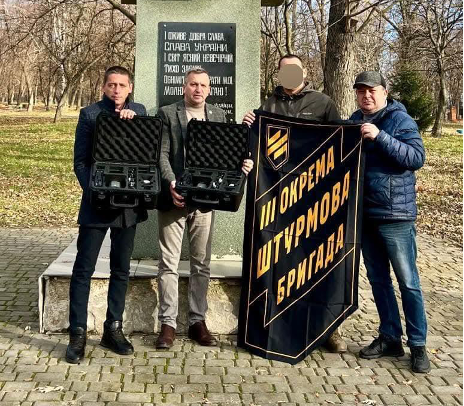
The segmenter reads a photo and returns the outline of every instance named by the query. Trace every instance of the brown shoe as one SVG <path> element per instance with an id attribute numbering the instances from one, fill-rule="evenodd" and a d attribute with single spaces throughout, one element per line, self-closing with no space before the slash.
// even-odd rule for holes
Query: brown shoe
<path id="1" fill-rule="evenodd" d="M 156 341 L 155 345 L 157 349 L 169 349 L 173 344 L 175 337 L 175 329 L 172 327 L 166 324 L 162 324 L 161 329 L 161 331 Z"/>
<path id="2" fill-rule="evenodd" d="M 217 345 L 217 341 L 211 334 L 208 330 L 205 321 L 198 321 L 189 327 L 188 333 L 188 337 L 203 346 L 213 346 Z"/>
<path id="3" fill-rule="evenodd" d="M 347 351 L 347 345 L 346 343 L 341 336 L 338 331 L 334 331 L 332 334 L 323 345 L 329 352 L 336 353 L 342 353 Z"/>

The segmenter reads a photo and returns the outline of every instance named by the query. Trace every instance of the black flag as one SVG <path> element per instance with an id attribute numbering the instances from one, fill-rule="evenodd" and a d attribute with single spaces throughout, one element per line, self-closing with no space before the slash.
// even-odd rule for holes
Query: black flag
<path id="1" fill-rule="evenodd" d="M 238 344 L 257 355 L 294 364 L 302 360 L 315 348 L 322 344 L 343 321 L 357 309 L 359 255 L 362 207 L 363 169 L 362 139 L 359 125 L 348 122 L 321 124 L 304 120 L 290 118 L 255 110 L 256 115 L 250 149 L 256 167 L 248 179 L 241 302 L 240 307 Z"/>

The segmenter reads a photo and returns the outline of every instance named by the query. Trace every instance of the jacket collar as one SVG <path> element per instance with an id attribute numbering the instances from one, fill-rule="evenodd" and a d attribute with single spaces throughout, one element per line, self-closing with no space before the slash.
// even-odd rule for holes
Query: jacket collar
<path id="1" fill-rule="evenodd" d="M 103 93 L 102 101 L 104 108 L 109 111 L 114 112 L 116 108 L 115 102 L 109 98 L 104 94 Z M 129 99 L 128 97 L 125 101 L 123 108 L 127 108 L 129 104 Z"/>
<path id="2" fill-rule="evenodd" d="M 305 96 L 306 94 L 315 91 L 309 85 L 309 84 L 305 82 L 305 86 L 299 93 L 292 95 L 287 94 L 282 86 L 277 86 L 275 90 L 274 89 L 274 94 L 278 99 L 285 100 L 297 100 Z"/>

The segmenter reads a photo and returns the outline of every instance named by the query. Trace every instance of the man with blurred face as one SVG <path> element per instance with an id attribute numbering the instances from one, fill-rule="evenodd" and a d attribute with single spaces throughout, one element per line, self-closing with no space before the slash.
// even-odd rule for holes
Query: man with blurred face
<path id="1" fill-rule="evenodd" d="M 427 323 L 419 276 L 416 264 L 416 237 L 415 221 L 417 213 L 415 185 L 416 181 L 414 172 L 424 165 L 425 152 L 416 122 L 408 115 L 404 106 L 396 101 L 387 99 L 386 81 L 380 73 L 372 71 L 361 72 L 356 78 L 354 85 L 359 110 L 352 114 L 351 119 L 367 121 L 361 127 L 361 132 L 365 140 L 366 161 L 365 166 L 363 215 L 362 252 L 380 321 L 379 336 L 369 345 L 360 350 L 360 358 L 375 359 L 386 356 L 404 356 L 401 319 L 390 273 L 390 263 L 399 285 L 406 324 L 407 343 L 411 351 L 411 367 L 414 372 L 425 373 L 431 370 L 426 348 Z"/>
<path id="2" fill-rule="evenodd" d="M 291 117 L 302 118 L 322 122 L 327 122 L 340 120 L 340 116 L 334 102 L 326 95 L 320 92 L 313 90 L 305 81 L 307 71 L 303 67 L 302 61 L 297 55 L 289 54 L 282 57 L 278 63 L 279 69 L 278 78 L 281 85 L 276 88 L 273 93 L 264 103 L 259 109 L 266 111 Z M 347 346 L 340 334 L 340 329 L 337 329 L 328 339 L 323 345 L 330 351 L 338 353 L 347 351 Z M 243 123 L 251 126 L 255 119 L 255 114 L 250 110 L 243 119 Z"/>
<path id="3" fill-rule="evenodd" d="M 187 226 L 189 236 L 190 274 L 188 292 L 189 313 L 188 318 L 189 325 L 188 336 L 201 345 L 208 346 L 216 345 L 217 341 L 210 333 L 205 322 L 207 307 L 207 293 L 210 276 L 211 247 L 214 212 L 185 206 L 184 198 L 175 190 L 176 180 L 183 174 L 185 161 L 185 141 L 188 122 L 192 119 L 226 122 L 225 112 L 221 109 L 206 103 L 206 99 L 210 93 L 210 82 L 208 72 L 199 68 L 188 71 L 185 76 L 183 89 L 184 95 L 183 100 L 159 109 L 158 113 L 163 122 L 163 127 L 160 163 L 163 190 L 158 206 L 158 215 L 160 254 L 158 277 L 159 297 L 159 311 L 158 316 L 161 326 L 161 330 L 155 344 L 157 349 L 168 349 L 173 345 L 177 325 L 178 305 L 178 266 L 181 252 L 184 230 Z M 242 170 L 246 175 L 253 168 L 253 162 L 247 158 L 243 163 Z"/>
<path id="4" fill-rule="evenodd" d="M 281 85 L 276 88 L 273 93 L 264 103 L 259 109 L 262 110 L 291 117 L 301 118 L 323 122 L 340 120 L 340 116 L 334 103 L 327 95 L 312 89 L 305 81 L 307 72 L 303 67 L 302 61 L 298 56 L 289 54 L 282 57 L 279 62 L 279 69 L 278 78 Z M 251 126 L 255 118 L 254 112 L 250 111 L 244 117 L 243 122 Z"/>
<path id="5" fill-rule="evenodd" d="M 133 247 L 136 224 L 147 219 L 147 212 L 143 209 L 97 209 L 90 203 L 90 182 L 92 158 L 92 144 L 97 116 L 102 112 L 115 114 L 124 119 L 132 119 L 136 114 L 147 115 L 144 105 L 128 101 L 133 87 L 130 71 L 120 66 L 114 66 L 106 70 L 102 89 L 103 95 L 102 100 L 81 110 L 76 130 L 74 150 L 74 170 L 83 192 L 78 218 L 79 228 L 76 259 L 73 268 L 70 286 L 70 297 L 69 330 L 70 340 L 66 353 L 66 360 L 71 363 L 79 363 L 85 355 L 87 320 L 87 309 L 89 297 L 91 277 L 94 272 L 101 245 L 109 228 L 111 233 L 110 270 L 107 313 L 101 345 L 121 355 L 132 354 L 134 350 L 131 343 L 124 337 L 122 330 L 122 320 L 125 304 L 125 298 L 128 282 L 130 263 Z"/>

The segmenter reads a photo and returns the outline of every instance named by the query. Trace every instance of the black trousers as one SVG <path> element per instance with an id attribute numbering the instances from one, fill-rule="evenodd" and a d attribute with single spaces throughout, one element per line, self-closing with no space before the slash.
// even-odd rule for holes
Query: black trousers
<path id="1" fill-rule="evenodd" d="M 99 253 L 108 227 L 99 228 L 80 226 L 77 244 L 77 255 L 73 268 L 70 286 L 70 311 L 69 315 L 70 331 L 80 327 L 87 330 L 87 310 L 89 298 L 91 278 L 94 272 Z M 130 265 L 130 260 L 133 250 L 136 225 L 128 228 L 111 228 L 110 275 L 107 303 L 106 323 L 122 320 L 125 304 L 125 298 L 128 284 Z"/>

